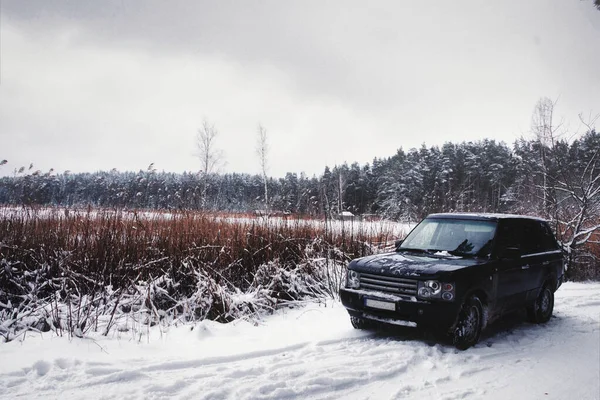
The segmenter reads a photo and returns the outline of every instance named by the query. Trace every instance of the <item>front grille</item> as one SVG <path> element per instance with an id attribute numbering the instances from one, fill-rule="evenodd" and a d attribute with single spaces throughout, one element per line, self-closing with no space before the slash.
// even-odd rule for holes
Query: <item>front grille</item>
<path id="1" fill-rule="evenodd" d="M 393 277 L 363 273 L 359 273 L 360 281 L 360 287 L 362 288 L 392 293 L 416 296 L 417 292 L 417 281 L 412 279 Z"/>

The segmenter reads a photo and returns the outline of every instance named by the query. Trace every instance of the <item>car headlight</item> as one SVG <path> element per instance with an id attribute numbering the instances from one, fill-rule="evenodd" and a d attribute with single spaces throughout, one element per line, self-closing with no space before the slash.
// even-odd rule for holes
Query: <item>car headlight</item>
<path id="1" fill-rule="evenodd" d="M 446 283 L 440 282 L 436 280 L 420 281 L 418 287 L 418 297 L 425 299 L 442 299 L 446 301 L 450 301 L 454 300 L 455 296 L 455 288 L 453 283 Z"/>
<path id="2" fill-rule="evenodd" d="M 346 282 L 346 287 L 356 289 L 360 287 L 360 282 L 359 275 L 356 271 L 350 270 L 347 271 Z"/>

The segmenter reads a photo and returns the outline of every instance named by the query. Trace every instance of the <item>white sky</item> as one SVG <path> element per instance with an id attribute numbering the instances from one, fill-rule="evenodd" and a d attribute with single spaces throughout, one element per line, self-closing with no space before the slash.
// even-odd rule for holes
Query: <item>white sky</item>
<path id="1" fill-rule="evenodd" d="M 219 129 L 217 144 L 225 153 L 226 165 L 220 171 L 257 173 L 260 167 L 255 151 L 258 122 L 267 129 L 270 143 L 269 174 L 282 177 L 287 172 L 320 174 L 326 165 L 360 162 L 393 155 L 397 149 L 489 138 L 509 142 L 528 134 L 534 103 L 544 95 L 558 100 L 557 112 L 570 131 L 581 130 L 576 114 L 600 113 L 600 13 L 590 1 L 538 0 L 425 2 L 409 1 L 366 2 L 360 1 L 184 1 L 0 0 L 0 159 L 8 159 L 8 164 L 0 167 L 0 175 L 12 174 L 13 169 L 34 163 L 35 169 L 63 171 L 140 170 L 153 162 L 159 171 L 197 171 L 200 167 L 193 145 L 196 132 L 205 117 Z"/>

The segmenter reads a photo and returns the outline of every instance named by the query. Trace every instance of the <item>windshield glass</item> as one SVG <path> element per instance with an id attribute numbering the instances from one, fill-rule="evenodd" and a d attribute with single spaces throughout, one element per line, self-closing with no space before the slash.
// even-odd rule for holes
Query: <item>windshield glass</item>
<path id="1" fill-rule="evenodd" d="M 415 250 L 431 252 L 446 252 L 453 255 L 474 255 L 483 256 L 489 254 L 497 223 L 494 221 L 486 221 L 466 219 L 449 219 L 427 218 L 418 225 L 405 239 L 397 250 Z"/>

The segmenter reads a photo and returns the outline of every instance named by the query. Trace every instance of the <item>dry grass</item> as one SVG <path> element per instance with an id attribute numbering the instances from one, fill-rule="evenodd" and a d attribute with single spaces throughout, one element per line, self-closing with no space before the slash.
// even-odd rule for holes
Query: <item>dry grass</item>
<path id="1" fill-rule="evenodd" d="M 382 244 L 394 239 L 390 231 L 351 224 L 335 230 L 326 221 L 309 223 L 302 219 L 271 220 L 267 218 L 232 218 L 221 215 L 192 212 L 180 212 L 167 214 L 113 210 L 66 211 L 57 209 L 4 209 L 0 214 L 0 333 L 8 340 L 25 329 L 65 331 L 71 334 L 81 334 L 87 329 L 101 329 L 107 333 L 123 313 L 137 312 L 144 316 L 137 323 L 155 324 L 165 319 L 191 321 L 205 318 L 226 321 L 265 309 L 272 309 L 283 303 L 308 297 L 335 296 L 343 278 L 344 267 L 348 259 L 373 253 L 373 243 Z"/>
<path id="2" fill-rule="evenodd" d="M 369 244 L 387 242 L 393 235 L 386 231 L 367 231 L 358 227 L 337 231 L 327 227 L 326 223 L 307 224 L 297 218 L 274 224 L 263 218 L 229 220 L 220 215 L 191 212 L 168 213 L 168 217 L 159 213 L 144 213 L 103 210 L 99 211 L 90 209 L 85 212 L 69 212 L 45 209 L 44 212 L 30 210 L 2 217 L 0 221 L 0 254 L 2 258 L 30 268 L 37 268 L 43 265 L 58 271 L 64 266 L 73 272 L 83 274 L 94 281 L 109 283 L 118 287 L 133 278 L 144 279 L 168 272 L 180 265 L 182 260 L 189 259 L 212 270 L 216 274 L 242 289 L 248 285 L 258 266 L 276 260 L 285 265 L 296 263 L 305 258 L 305 247 L 317 239 L 322 245 L 321 251 L 333 246 L 350 257 L 362 256 L 371 250 Z"/>

